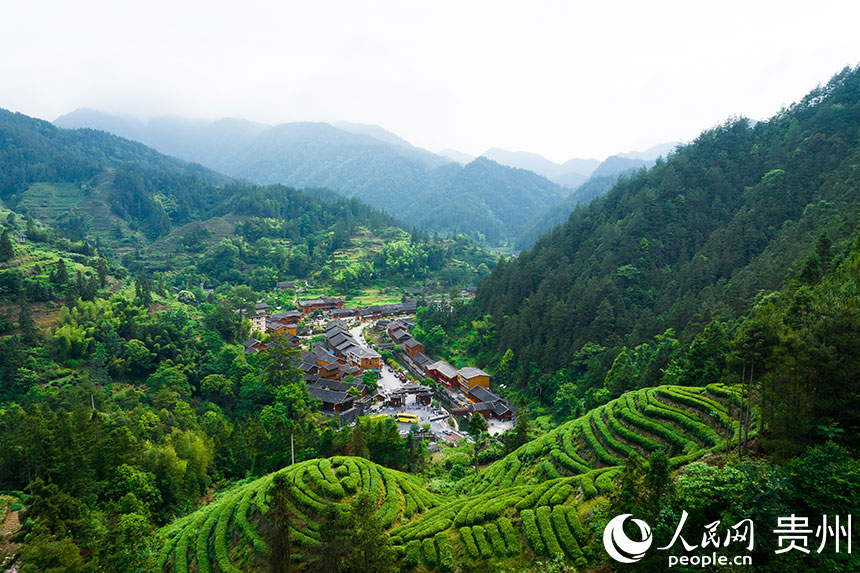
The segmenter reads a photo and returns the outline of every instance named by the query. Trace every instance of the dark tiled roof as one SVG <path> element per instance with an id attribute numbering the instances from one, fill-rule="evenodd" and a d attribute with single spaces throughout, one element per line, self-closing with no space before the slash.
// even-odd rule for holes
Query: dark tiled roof
<path id="1" fill-rule="evenodd" d="M 480 401 L 492 402 L 500 399 L 500 397 L 495 394 L 487 389 L 480 386 L 475 386 L 469 391 L 474 398 Z"/>
<path id="2" fill-rule="evenodd" d="M 507 413 L 513 413 L 514 411 L 510 406 L 505 400 L 499 400 L 495 402 L 493 409 L 494 415 L 501 416 Z"/>
<path id="3" fill-rule="evenodd" d="M 355 387 L 359 392 L 364 393 L 367 389 L 366 385 L 359 383 L 347 383 L 345 382 L 321 379 L 314 384 L 321 388 L 340 392 L 344 392 L 348 391 L 350 387 Z"/>
<path id="4" fill-rule="evenodd" d="M 413 348 L 418 346 L 422 346 L 423 348 L 423 344 L 413 338 L 410 338 L 404 342 L 405 346 L 409 348 Z"/>
<path id="5" fill-rule="evenodd" d="M 470 379 L 477 376 L 485 376 L 489 377 L 489 374 L 478 368 L 472 367 L 467 367 L 460 370 L 459 373 L 461 375 L 465 378 Z"/>
<path id="6" fill-rule="evenodd" d="M 354 398 L 344 391 L 336 391 L 328 390 L 316 385 L 307 385 L 307 390 L 311 397 L 313 398 L 329 404 L 341 404 Z"/>
<path id="7" fill-rule="evenodd" d="M 449 379 L 456 379 L 457 375 L 457 369 L 445 361 L 440 360 L 428 366 L 428 368 L 438 371 L 442 375 Z"/>

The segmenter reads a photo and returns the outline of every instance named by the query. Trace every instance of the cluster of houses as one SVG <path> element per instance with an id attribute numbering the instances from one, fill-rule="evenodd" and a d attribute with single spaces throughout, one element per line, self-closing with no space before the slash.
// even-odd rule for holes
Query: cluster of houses
<path id="1" fill-rule="evenodd" d="M 327 312 L 345 308 L 343 299 L 330 297 L 324 295 L 316 299 L 306 300 L 300 300 L 297 302 L 302 314 L 306 316 L 318 311 Z"/>
<path id="2" fill-rule="evenodd" d="M 368 394 L 366 385 L 359 383 L 353 383 L 319 378 L 314 380 L 307 381 L 307 391 L 310 396 L 322 403 L 322 412 L 336 416 L 344 422 L 349 422 L 369 409 L 371 398 Z"/>
<path id="3" fill-rule="evenodd" d="M 347 326 L 343 321 L 335 320 L 326 324 L 326 342 L 316 344 L 311 351 L 302 351 L 300 365 L 310 396 L 322 403 L 322 411 L 340 418 L 342 422 L 348 422 L 367 411 L 372 400 L 382 397 L 378 395 L 370 395 L 366 385 L 356 381 L 345 381 L 346 377 L 355 378 L 365 370 L 380 369 L 381 359 L 379 354 L 360 345 L 349 332 Z"/>
<path id="4" fill-rule="evenodd" d="M 379 370 L 382 366 L 381 354 L 360 344 L 350 333 L 347 325 L 344 321 L 336 319 L 327 323 L 325 327 L 326 344 L 334 355 L 359 368 L 362 372 L 366 370 Z"/>
<path id="5" fill-rule="evenodd" d="M 265 303 L 257 303 L 255 306 L 255 314 L 251 319 L 253 330 L 263 333 L 281 333 L 296 336 L 299 322 L 302 317 L 302 313 L 296 310 L 292 310 L 271 314 L 269 314 L 269 305 Z"/>
<path id="6" fill-rule="evenodd" d="M 366 321 L 373 320 L 377 320 L 386 317 L 401 315 L 414 315 L 417 310 L 417 301 L 413 300 L 407 300 L 406 302 L 393 304 L 381 305 L 375 305 L 354 309 L 340 308 L 333 310 L 329 313 L 332 318 L 341 319 L 355 318 Z"/>
<path id="7" fill-rule="evenodd" d="M 490 391 L 490 375 L 481 369 L 473 367 L 466 367 L 459 370 L 444 360 L 435 361 L 425 354 L 425 346 L 409 333 L 411 322 L 400 320 L 380 321 L 376 324 L 384 328 L 392 343 L 400 347 L 407 358 L 420 374 L 452 389 L 461 391 L 469 400 L 469 404 L 454 411 L 461 414 L 477 412 L 488 419 L 492 417 L 504 421 L 511 420 L 516 412 L 515 408 L 506 400 Z"/>
<path id="8" fill-rule="evenodd" d="M 278 333 L 288 336 L 291 345 L 297 346 L 301 343 L 297 335 L 298 323 L 302 316 L 300 312 L 292 310 L 269 315 L 269 305 L 265 303 L 256 303 L 255 308 L 255 315 L 251 317 L 252 331 L 263 333 Z M 266 345 L 256 338 L 250 338 L 243 343 L 244 349 L 247 354 L 254 354 L 265 349 Z"/>

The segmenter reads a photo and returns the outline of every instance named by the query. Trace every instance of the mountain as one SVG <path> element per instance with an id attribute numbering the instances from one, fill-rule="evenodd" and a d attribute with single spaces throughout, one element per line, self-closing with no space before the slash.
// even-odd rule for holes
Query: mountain
<path id="1" fill-rule="evenodd" d="M 649 161 L 653 161 L 660 157 L 666 157 L 678 147 L 682 143 L 678 142 L 668 142 L 655 145 L 643 151 L 636 151 L 616 154 L 619 156 L 630 159 L 635 159 Z"/>
<path id="2" fill-rule="evenodd" d="M 615 174 L 606 176 L 594 175 L 575 189 L 566 197 L 559 202 L 547 208 L 531 219 L 520 234 L 516 243 L 516 249 L 528 249 L 532 247 L 539 237 L 555 226 L 564 223 L 578 206 L 587 204 L 607 191 L 616 183 L 621 174 Z"/>
<path id="3" fill-rule="evenodd" d="M 774 118 L 753 124 L 740 118 L 705 132 L 651 168 L 622 179 L 604 195 L 575 210 L 567 222 L 546 234 L 515 260 L 500 265 L 479 286 L 471 319 L 491 315 L 493 335 L 480 346 L 486 364 L 496 363 L 510 348 L 515 359 L 510 383 L 533 397 L 543 385 L 542 400 L 552 400 L 551 374 L 564 370 L 583 391 L 600 386 L 622 349 L 634 361 L 638 345 L 656 346 L 669 328 L 685 343 L 701 335 L 696 348 L 710 348 L 708 340 L 718 340 L 726 322 L 747 313 L 759 292 L 777 289 L 801 273 L 809 256 L 846 241 L 858 223 L 860 176 L 855 168 L 860 160 L 860 70 L 846 70 Z M 534 384 L 538 371 L 545 374 L 547 385 Z M 653 370 L 658 384 L 664 365 Z"/>
<path id="4" fill-rule="evenodd" d="M 498 148 L 491 148 L 481 155 L 503 165 L 532 171 L 552 180 L 562 172 L 562 166 L 538 154 L 526 152 L 513 152 Z M 574 164 L 572 162 L 567 171 L 573 171 L 575 166 L 580 167 L 585 165 L 584 163 Z M 586 177 L 590 174 L 585 167 L 580 173 Z M 593 160 L 596 167 L 598 160 Z M 584 162 L 589 160 L 579 160 Z"/>
<path id="5" fill-rule="evenodd" d="M 457 150 L 447 148 L 439 151 L 438 155 L 449 158 L 451 160 L 461 164 L 466 164 L 474 160 L 476 157 L 470 154 L 465 153 Z"/>
<path id="6" fill-rule="evenodd" d="M 28 214 L 72 240 L 86 240 L 117 253 L 135 252 L 125 264 L 136 269 L 189 271 L 194 282 L 244 284 L 267 290 L 281 276 L 318 279 L 333 283 L 345 292 L 368 284 L 372 279 L 420 280 L 432 273 L 451 284 L 472 284 L 479 276 L 478 268 L 492 267 L 495 259 L 467 238 L 433 240 L 369 205 L 325 189 L 302 191 L 280 185 L 260 186 L 233 180 L 195 164 L 165 156 L 139 143 L 91 129 L 70 130 L 18 114 L 0 111 L 0 138 L 5 144 L 0 151 L 0 199 L 13 210 Z M 362 245 L 347 257 L 343 252 L 356 244 Z M 402 250 L 408 245 L 410 260 L 405 260 Z"/>
<path id="7" fill-rule="evenodd" d="M 639 168 L 652 166 L 658 157 L 667 155 L 678 146 L 678 142 L 669 142 L 656 145 L 646 150 L 621 153 L 609 157 L 602 162 L 592 158 L 587 159 L 573 158 L 562 164 L 555 163 L 538 154 L 523 152 L 513 152 L 497 148 L 491 148 L 482 155 L 506 166 L 530 170 L 564 186 L 575 189 L 587 181 L 592 176 L 601 177 L 610 177 Z"/>
<path id="8" fill-rule="evenodd" d="M 528 174 L 490 161 L 470 169 L 414 146 L 377 126 L 343 123 L 337 127 L 323 123 L 287 123 L 272 127 L 238 120 L 223 120 L 212 123 L 160 118 L 144 122 L 112 117 L 85 110 L 57 118 L 56 125 L 71 127 L 95 126 L 125 137 L 134 138 L 182 158 L 195 161 L 228 175 L 261 184 L 278 183 L 300 188 L 325 187 L 362 200 L 413 225 L 432 232 L 464 233 L 495 245 L 512 244 L 523 227 L 522 213 L 536 214 L 567 195 L 560 186 L 534 174 Z M 471 178 L 477 176 L 494 181 L 493 188 Z"/>
<path id="9" fill-rule="evenodd" d="M 622 176 L 629 175 L 638 169 L 649 168 L 655 164 L 656 158 L 670 150 L 674 150 L 678 144 L 670 143 L 656 146 L 646 151 L 611 156 L 599 164 L 588 179 L 576 185 L 573 191 L 558 203 L 550 206 L 531 220 L 516 241 L 517 249 L 530 248 L 540 235 L 555 226 L 564 222 L 579 205 L 585 205 L 611 188 Z M 560 183 L 581 181 L 580 173 L 573 173 L 573 177 L 566 180 L 564 174 L 554 179 Z M 632 155 L 637 157 L 627 157 Z"/>
<path id="10" fill-rule="evenodd" d="M 568 190 L 530 171 L 503 166 L 484 157 L 479 157 L 465 166 L 451 165 L 438 168 L 432 172 L 422 195 L 417 200 L 405 205 L 401 212 L 403 219 L 423 228 L 444 233 L 464 233 L 491 244 L 509 243 L 520 234 L 530 219 L 567 195 Z"/>

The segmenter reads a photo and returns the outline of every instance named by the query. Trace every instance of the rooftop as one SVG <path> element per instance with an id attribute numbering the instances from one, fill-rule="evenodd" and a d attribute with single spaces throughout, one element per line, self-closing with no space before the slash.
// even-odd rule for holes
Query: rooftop
<path id="1" fill-rule="evenodd" d="M 470 379 L 479 376 L 484 376 L 489 377 L 490 375 L 484 371 L 478 368 L 474 367 L 466 367 L 458 371 L 463 378 Z"/>

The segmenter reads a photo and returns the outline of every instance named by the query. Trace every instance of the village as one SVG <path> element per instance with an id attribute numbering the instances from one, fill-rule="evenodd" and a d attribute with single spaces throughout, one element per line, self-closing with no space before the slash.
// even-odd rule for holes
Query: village
<path id="1" fill-rule="evenodd" d="M 487 421 L 489 434 L 499 434 L 511 428 L 515 422 L 516 407 L 490 390 L 490 374 L 474 366 L 458 368 L 443 360 L 435 360 L 425 353 L 425 346 L 411 334 L 418 305 L 416 298 L 406 298 L 421 293 L 419 289 L 406 289 L 402 303 L 346 308 L 344 299 L 325 296 L 295 302 L 299 309 L 273 312 L 265 302 L 256 303 L 252 317 L 252 336 L 244 343 L 245 353 L 252 354 L 265 350 L 265 335 L 280 334 L 288 337 L 290 344 L 301 349 L 300 366 L 309 395 L 317 401 L 321 412 L 338 420 L 340 425 L 352 424 L 360 415 L 391 416 L 398 424 L 402 434 L 412 431 L 429 440 L 454 441 L 470 437 L 459 428 L 458 420 L 466 421 L 476 413 Z M 280 289 L 295 288 L 294 283 L 277 284 Z"/>

